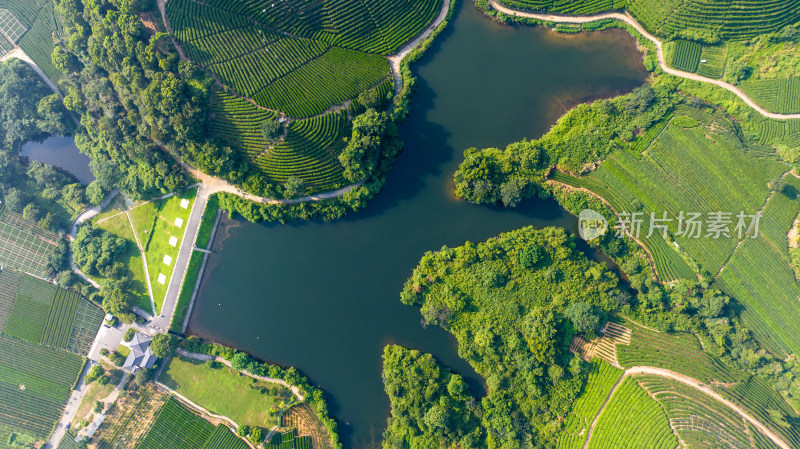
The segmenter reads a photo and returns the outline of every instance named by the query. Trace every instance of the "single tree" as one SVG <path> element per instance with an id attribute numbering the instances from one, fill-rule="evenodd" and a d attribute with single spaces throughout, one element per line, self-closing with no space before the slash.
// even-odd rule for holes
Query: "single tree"
<path id="1" fill-rule="evenodd" d="M 124 334 L 123 337 L 123 341 L 128 342 L 132 340 L 136 333 L 136 330 L 133 328 L 128 328 Z"/>
<path id="2" fill-rule="evenodd" d="M 177 346 L 177 343 L 173 337 L 168 334 L 156 334 L 152 339 L 150 346 L 151 351 L 157 358 L 165 358 L 171 355 Z"/>
<path id="3" fill-rule="evenodd" d="M 284 197 L 291 199 L 301 195 L 305 193 L 305 184 L 303 180 L 299 178 L 295 177 L 289 177 L 286 182 L 284 186 Z"/>
<path id="4" fill-rule="evenodd" d="M 276 140 L 282 133 L 282 126 L 278 118 L 266 120 L 261 124 L 261 130 L 262 136 L 264 140 L 270 142 Z"/>

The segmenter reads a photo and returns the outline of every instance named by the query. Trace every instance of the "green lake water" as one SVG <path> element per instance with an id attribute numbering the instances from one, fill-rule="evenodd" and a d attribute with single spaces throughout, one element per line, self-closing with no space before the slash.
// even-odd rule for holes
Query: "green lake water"
<path id="1" fill-rule="evenodd" d="M 381 356 L 384 345 L 394 343 L 432 353 L 444 364 L 468 377 L 475 393 L 482 394 L 482 383 L 470 366 L 458 357 L 455 339 L 441 329 L 421 326 L 419 310 L 399 303 L 399 291 L 424 252 L 481 240 L 524 226 L 560 226 L 574 232 L 578 221 L 551 200 L 530 200 L 515 209 L 475 206 L 454 199 L 452 177 L 466 147 L 504 146 L 519 139 L 540 137 L 567 109 L 578 102 L 630 91 L 647 78 L 633 39 L 621 30 L 565 36 L 544 29 L 500 25 L 481 15 L 470 4 L 459 5 L 452 23 L 414 70 L 419 76 L 419 88 L 412 103 L 412 112 L 400 135 L 406 145 L 382 192 L 363 211 L 334 223 L 298 223 L 287 225 L 255 225 L 236 220 L 223 220 L 189 327 L 194 334 L 243 349 L 264 360 L 296 367 L 327 392 L 330 404 L 339 423 L 346 448 L 378 448 L 388 415 L 388 403 L 381 380 Z"/>

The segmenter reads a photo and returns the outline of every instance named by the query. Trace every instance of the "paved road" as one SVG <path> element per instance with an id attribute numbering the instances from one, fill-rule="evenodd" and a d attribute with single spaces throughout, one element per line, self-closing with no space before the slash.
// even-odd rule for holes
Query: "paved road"
<path id="1" fill-rule="evenodd" d="M 778 114 L 767 111 L 750 99 L 741 89 L 726 82 L 705 77 L 689 72 L 679 70 L 669 67 L 666 63 L 662 47 L 662 42 L 643 28 L 634 18 L 627 14 L 617 13 L 607 13 L 589 16 L 573 16 L 531 13 L 512 9 L 499 4 L 496 0 L 489 0 L 492 7 L 498 11 L 508 15 L 531 18 L 539 20 L 561 23 L 585 23 L 605 19 L 614 19 L 622 21 L 632 26 L 641 34 L 656 45 L 659 64 L 664 72 L 677 76 L 697 81 L 713 84 L 723 88 L 735 94 L 751 107 L 765 117 L 776 119 L 800 119 L 800 114 Z"/>
<path id="2" fill-rule="evenodd" d="M 20 48 L 16 48 L 0 58 L 0 62 L 10 59 L 18 59 L 26 63 L 33 68 L 36 72 L 54 93 L 56 93 L 63 98 L 63 95 L 56 85 L 52 82 L 35 62 Z"/>
<path id="3" fill-rule="evenodd" d="M 66 427 L 72 420 L 75 416 L 86 390 L 86 386 L 83 379 L 95 362 L 89 361 L 85 366 L 81 374 L 76 388 L 72 393 L 66 407 L 65 411 L 52 434 L 45 445 L 43 445 L 43 449 L 53 449 L 57 448 L 66 433 Z"/>
<path id="4" fill-rule="evenodd" d="M 170 326 L 180 292 L 194 247 L 204 211 L 212 190 L 206 184 L 201 184 L 198 189 L 189 218 L 186 223 L 184 234 L 165 296 L 160 315 L 157 316 L 147 325 L 162 333 L 167 332 Z"/>

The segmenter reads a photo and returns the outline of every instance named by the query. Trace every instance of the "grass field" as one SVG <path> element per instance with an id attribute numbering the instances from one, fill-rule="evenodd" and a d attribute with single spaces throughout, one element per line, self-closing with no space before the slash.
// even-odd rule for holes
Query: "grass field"
<path id="1" fill-rule="evenodd" d="M 196 188 L 164 199 L 154 201 L 135 207 L 129 211 L 134 230 L 145 250 L 149 277 L 156 309 L 156 315 L 160 312 L 178 253 L 183 240 L 186 227 L 197 190 Z"/>
<path id="2" fill-rule="evenodd" d="M 78 356 L 62 350 L 52 349 L 0 335 L 0 425 L 20 430 L 41 439 L 45 438 L 50 432 L 63 411 L 72 388 L 83 366 L 83 360 Z"/>
<path id="3" fill-rule="evenodd" d="M 586 440 L 588 428 L 601 408 L 604 402 L 623 373 L 620 369 L 614 367 L 608 363 L 598 359 L 592 360 L 588 378 L 583 390 L 573 404 L 572 412 L 568 418 L 564 428 L 558 438 L 557 448 L 562 449 L 582 448 Z"/>
<path id="4" fill-rule="evenodd" d="M 183 331 L 183 325 L 200 272 L 206 254 L 198 251 L 193 251 L 188 265 L 187 270 L 172 320 L 170 327 L 171 332 L 180 333 Z M 199 248 L 208 249 L 213 228 L 219 208 L 217 195 L 213 195 L 207 202 L 199 229 L 195 245 Z"/>
<path id="5" fill-rule="evenodd" d="M 281 402 L 287 403 L 293 398 L 288 389 L 276 384 L 259 381 L 242 375 L 229 367 L 221 365 L 217 368 L 210 368 L 203 362 L 175 355 L 168 363 L 160 378 L 161 382 L 213 413 L 229 417 L 237 423 L 268 428 L 275 424 L 277 413 L 273 408 L 278 407 Z"/>
<path id="6" fill-rule="evenodd" d="M 143 263 L 141 253 L 137 244 L 128 216 L 124 213 L 120 213 L 112 207 L 111 212 L 103 217 L 99 215 L 95 218 L 94 222 L 96 226 L 128 241 L 127 248 L 127 252 L 122 260 L 128 268 L 128 276 L 131 280 L 129 292 L 135 299 L 135 305 L 146 311 L 151 311 L 152 307 L 147 287 Z M 98 277 L 97 281 L 103 279 Z"/>
<path id="7" fill-rule="evenodd" d="M 4 206 L 0 204 L 0 267 L 9 267 L 42 277 L 44 276 L 48 256 L 54 249 L 59 239 L 56 234 L 42 230 L 34 224 L 23 219 L 21 215 L 8 211 Z"/>
<path id="8" fill-rule="evenodd" d="M 588 445 L 588 449 L 607 448 L 673 449 L 678 447 L 678 441 L 669 425 L 669 421 L 660 406 L 631 378 L 626 378 L 614 393 L 606 407 L 601 414 Z"/>

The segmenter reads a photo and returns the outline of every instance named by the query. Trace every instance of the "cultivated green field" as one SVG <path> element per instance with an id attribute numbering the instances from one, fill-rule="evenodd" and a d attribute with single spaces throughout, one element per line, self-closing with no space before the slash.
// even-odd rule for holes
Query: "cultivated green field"
<path id="1" fill-rule="evenodd" d="M 13 337 L 54 348 L 65 349 L 80 355 L 86 354 L 89 350 L 102 321 L 103 311 L 74 292 L 57 287 L 45 281 L 13 271 L 5 270 L 0 272 L 0 332 Z"/>
<path id="2" fill-rule="evenodd" d="M 161 382 L 198 404 L 206 408 L 213 413 L 229 417 L 239 424 L 246 424 L 252 426 L 269 427 L 276 422 L 277 411 L 281 408 L 280 404 L 288 404 L 293 398 L 289 390 L 277 384 L 258 381 L 252 378 L 240 375 L 235 370 L 221 364 L 213 369 L 203 362 L 175 355 L 168 363 L 160 378 Z"/>
<path id="3" fill-rule="evenodd" d="M 83 365 L 82 357 L 62 350 L 47 348 L 38 344 L 26 342 L 0 334 L 0 426 L 16 430 L 40 439 L 45 439 L 52 430 L 62 412 Z"/>
<path id="4" fill-rule="evenodd" d="M 212 72 L 226 89 L 215 89 L 211 101 L 212 115 L 208 125 L 210 133 L 238 152 L 272 183 L 283 183 L 291 177 L 302 178 L 309 193 L 333 190 L 346 185 L 337 156 L 345 145 L 344 138 L 350 137 L 350 116 L 366 109 L 357 99 L 362 92 L 373 89 L 378 102 L 384 102 L 394 89 L 386 56 L 392 54 L 422 31 L 440 13 L 443 0 L 367 1 L 361 4 L 338 0 L 318 5 L 309 0 L 264 4 L 256 2 L 172 0 L 166 4 L 168 20 L 174 36 L 192 61 Z M 289 123 L 287 137 L 271 144 L 262 137 L 261 124 L 280 115 L 304 120 Z"/>
<path id="5" fill-rule="evenodd" d="M 784 26 L 795 23 L 800 15 L 800 0 L 735 0 L 723 2 L 696 0 L 691 1 L 673 0 L 582 0 L 575 1 L 565 0 L 501 0 L 502 4 L 525 9 L 581 15 L 619 9 L 626 9 L 649 31 L 661 37 L 672 37 L 683 34 L 702 37 L 706 39 L 746 39 L 761 34 L 780 30 Z"/>
<path id="6" fill-rule="evenodd" d="M 558 439 L 557 448 L 562 449 L 582 448 L 586 440 L 589 427 L 615 385 L 622 376 L 622 370 L 616 368 L 604 361 L 597 359 L 592 360 L 588 378 L 583 390 L 574 402 L 572 411 Z"/>
<path id="7" fill-rule="evenodd" d="M 750 448 L 750 440 L 745 423 L 741 416 L 726 406 L 707 395 L 672 379 L 649 375 L 638 375 L 634 378 L 662 405 L 671 423 L 672 427 L 684 443 L 691 447 L 705 447 L 710 442 L 714 441 L 727 443 L 733 447 Z"/>
<path id="8" fill-rule="evenodd" d="M 588 445 L 588 449 L 611 448 L 673 449 L 678 447 L 678 441 L 671 429 L 667 417 L 661 407 L 631 378 L 626 378 L 614 393 L 606 407 L 601 414 Z"/>
<path id="9" fill-rule="evenodd" d="M 204 419 L 197 416 L 185 408 L 174 399 L 170 399 L 161 409 L 155 422 L 145 438 L 137 448 L 142 449 L 173 449 L 202 448 L 204 443 L 208 440 L 214 430 L 214 426 Z"/>
<path id="10" fill-rule="evenodd" d="M 9 10 L 26 30 L 19 39 L 15 39 L 15 43 L 39 66 L 52 81 L 56 82 L 63 76 L 53 64 L 51 57 L 54 47 L 54 37 L 58 37 L 61 32 L 61 25 L 54 11 L 54 3 L 50 0 L 0 0 L 0 8 Z"/>
<path id="11" fill-rule="evenodd" d="M 57 234 L 38 228 L 35 224 L 23 219 L 22 216 L 6 209 L 4 205 L 0 204 L 0 266 L 16 269 L 42 277 L 44 276 L 49 254 L 53 251 L 59 239 Z"/>
<path id="12" fill-rule="evenodd" d="M 617 213 L 640 211 L 645 219 L 639 237 L 652 256 L 660 279 L 664 281 L 681 278 L 693 280 L 702 275 L 707 279 L 717 279 L 716 286 L 742 305 L 741 318 L 760 341 L 771 350 L 785 353 L 796 352 L 800 347 L 792 336 L 798 330 L 795 318 L 800 311 L 796 298 L 800 291 L 788 262 L 787 234 L 799 206 L 785 193 L 778 194 L 770 190 L 769 184 L 787 171 L 786 165 L 778 160 L 775 152 L 742 139 L 738 126 L 719 115 L 681 106 L 664 129 L 654 136 L 646 132 L 628 149 L 618 149 L 611 153 L 598 169 L 586 176 L 578 177 L 557 173 L 552 179 L 574 186 L 586 188 L 608 201 Z M 710 231 L 708 223 L 712 212 L 728 212 L 728 238 L 721 234 L 717 239 Z M 677 218 L 682 211 L 687 219 L 692 212 L 702 213 L 703 226 L 697 238 L 686 222 L 680 236 Z M 669 218 L 667 239 L 663 239 L 658 228 L 648 237 L 651 211 L 659 218 L 665 210 Z M 752 216 L 763 209 L 758 238 L 744 232 L 753 222 Z M 740 240 L 737 216 L 742 211 L 747 217 L 743 217 Z M 790 189 L 796 182 L 793 176 L 786 176 Z M 640 139 L 654 139 L 646 144 L 636 143 Z M 770 239 L 763 238 L 765 231 L 770 233 Z"/>

